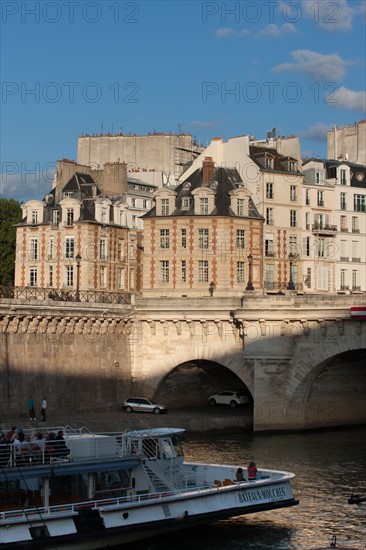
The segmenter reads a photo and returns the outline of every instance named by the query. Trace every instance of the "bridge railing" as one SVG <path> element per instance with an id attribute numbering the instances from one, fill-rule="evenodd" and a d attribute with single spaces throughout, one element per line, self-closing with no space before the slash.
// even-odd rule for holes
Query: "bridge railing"
<path id="1" fill-rule="evenodd" d="M 131 304 L 131 294 L 126 292 L 116 292 L 92 290 L 71 290 L 30 287 L 22 287 L 0 286 L 0 298 L 32 300 L 50 300 L 55 301 L 78 302 L 107 303 Z"/>

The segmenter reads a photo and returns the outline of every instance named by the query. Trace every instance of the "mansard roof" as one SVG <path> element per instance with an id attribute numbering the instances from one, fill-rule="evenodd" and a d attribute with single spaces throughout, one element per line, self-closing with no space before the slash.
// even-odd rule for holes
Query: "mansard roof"
<path id="1" fill-rule="evenodd" d="M 262 146 L 249 146 L 249 155 L 255 164 L 263 170 L 274 172 L 288 172 L 301 174 L 298 161 L 296 158 L 289 156 L 283 156 L 274 148 Z M 262 159 L 267 158 L 273 158 L 273 167 L 271 168 L 266 167 Z M 288 163 L 290 161 L 295 163 L 296 169 L 294 170 L 289 170 Z"/>
<path id="2" fill-rule="evenodd" d="M 211 193 L 215 194 L 215 209 L 209 214 L 213 216 L 236 216 L 230 206 L 230 192 L 237 190 L 244 185 L 236 168 L 215 167 L 211 181 L 203 185 L 203 168 L 197 169 L 185 180 L 174 189 L 169 188 L 176 194 L 174 211 L 169 216 L 191 216 L 195 215 L 194 208 L 193 192 L 201 188 L 205 188 Z M 249 196 L 249 217 L 262 218 L 255 206 L 251 198 Z M 156 216 L 156 208 L 154 207 L 141 218 L 148 218 Z M 183 208 L 183 198 L 191 198 L 191 203 L 189 208 Z"/>
<path id="3" fill-rule="evenodd" d="M 366 188 L 366 165 L 362 164 L 359 164 L 343 160 L 322 159 L 318 158 L 310 158 L 303 164 L 305 170 L 307 163 L 313 162 L 322 164 L 325 170 L 326 174 L 326 179 L 335 179 L 337 176 L 337 168 L 345 165 L 350 168 L 350 187 Z"/>

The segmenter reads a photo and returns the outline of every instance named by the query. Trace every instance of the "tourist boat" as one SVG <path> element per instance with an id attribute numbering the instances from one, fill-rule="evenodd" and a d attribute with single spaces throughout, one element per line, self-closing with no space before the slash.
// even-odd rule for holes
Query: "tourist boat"
<path id="1" fill-rule="evenodd" d="M 54 449 L 48 452 L 46 444 L 38 456 L 17 458 L 11 453 L 7 463 L 0 469 L 0 548 L 23 549 L 68 549 L 89 550 L 106 548 L 234 516 L 292 506 L 299 503 L 294 497 L 290 483 L 295 474 L 269 469 L 258 469 L 257 480 L 234 482 L 238 465 L 221 465 L 185 462 L 180 441 L 184 429 L 162 428 L 115 433 L 92 433 L 84 428 L 74 429 L 67 427 L 52 428 L 52 432 L 62 429 L 68 454 L 59 457 Z"/>

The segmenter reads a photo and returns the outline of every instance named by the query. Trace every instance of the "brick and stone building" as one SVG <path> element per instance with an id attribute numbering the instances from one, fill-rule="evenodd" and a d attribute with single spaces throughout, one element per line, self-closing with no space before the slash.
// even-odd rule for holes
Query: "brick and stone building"
<path id="1" fill-rule="evenodd" d="M 211 157 L 205 157 L 201 167 L 197 169 L 175 189 L 167 188 L 158 189 L 155 194 L 155 207 L 144 216 L 144 251 L 143 292 L 144 296 L 208 296 L 213 294 L 217 297 L 234 295 L 241 296 L 246 288 L 260 288 L 262 275 L 261 248 L 263 219 L 252 202 L 251 195 L 235 168 L 223 168 L 216 166 Z"/>

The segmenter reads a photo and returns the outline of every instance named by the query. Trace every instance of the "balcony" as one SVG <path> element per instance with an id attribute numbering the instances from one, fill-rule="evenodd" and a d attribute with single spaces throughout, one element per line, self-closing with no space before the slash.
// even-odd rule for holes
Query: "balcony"
<path id="1" fill-rule="evenodd" d="M 358 228 L 352 228 L 352 233 L 360 233 L 360 229 Z"/>
<path id="2" fill-rule="evenodd" d="M 317 206 L 320 207 L 324 207 L 324 201 L 320 200 L 317 202 Z"/>
<path id="3" fill-rule="evenodd" d="M 340 260 L 342 262 L 349 262 L 349 257 L 342 257 L 341 255 Z"/>
<path id="4" fill-rule="evenodd" d="M 361 292 L 361 286 L 352 286 L 352 292 Z"/>
<path id="5" fill-rule="evenodd" d="M 26 301 L 33 300 L 69 301 L 72 302 L 78 301 L 82 302 L 101 303 L 106 303 L 131 304 L 131 297 L 130 293 L 119 291 L 98 291 L 92 290 L 84 291 L 84 290 L 77 292 L 69 287 L 69 290 L 59 289 L 50 289 L 37 287 L 31 283 L 28 287 L 18 287 L 0 286 L 0 298 L 22 299 Z"/>
<path id="6" fill-rule="evenodd" d="M 274 258 L 275 256 L 275 252 L 273 251 L 265 251 L 265 257 Z"/>
<path id="7" fill-rule="evenodd" d="M 356 263 L 360 263 L 361 262 L 361 258 L 359 257 L 352 257 L 352 262 Z"/>
<path id="8" fill-rule="evenodd" d="M 349 286 L 347 285 L 341 285 L 340 287 L 340 291 L 343 291 L 344 292 L 349 290 Z"/>
<path id="9" fill-rule="evenodd" d="M 348 232 L 348 228 L 346 227 L 340 227 L 340 232 Z"/>
<path id="10" fill-rule="evenodd" d="M 337 230 L 337 226 L 333 225 L 324 224 L 314 223 L 312 227 L 312 231 L 313 233 L 322 234 L 333 234 L 338 231 Z"/>

